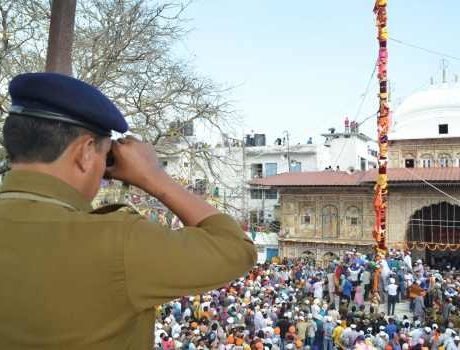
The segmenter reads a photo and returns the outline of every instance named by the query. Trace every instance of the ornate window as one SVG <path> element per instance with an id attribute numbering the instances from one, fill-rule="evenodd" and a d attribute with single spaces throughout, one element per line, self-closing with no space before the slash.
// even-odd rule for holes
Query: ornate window
<path id="1" fill-rule="evenodd" d="M 439 166 L 442 167 L 448 167 L 452 166 L 452 161 L 450 155 L 446 154 L 440 154 L 439 157 Z"/>
<path id="2" fill-rule="evenodd" d="M 316 204 L 311 202 L 301 202 L 299 208 L 299 212 L 298 221 L 300 230 L 305 233 L 313 234 L 316 228 Z"/>
<path id="3" fill-rule="evenodd" d="M 311 224 L 312 220 L 311 221 L 311 217 L 309 213 L 302 215 L 301 218 L 301 224 L 303 225 L 307 225 Z"/>
<path id="4" fill-rule="evenodd" d="M 424 168 L 428 168 L 433 167 L 434 163 L 432 155 L 428 154 L 423 154 L 421 158 L 421 166 Z"/>
<path id="5" fill-rule="evenodd" d="M 322 208 L 322 229 L 323 237 L 337 237 L 338 233 L 338 211 L 337 207 L 330 205 L 328 205 Z"/>
<path id="6" fill-rule="evenodd" d="M 354 206 L 351 206 L 347 208 L 346 213 L 345 220 L 346 218 L 346 224 L 349 226 L 357 226 L 361 224 L 361 214 L 359 208 L 358 208 Z"/>
<path id="7" fill-rule="evenodd" d="M 415 158 L 416 158 L 413 154 L 409 153 L 408 153 L 404 155 L 404 167 L 407 168 L 414 168 L 415 166 Z"/>

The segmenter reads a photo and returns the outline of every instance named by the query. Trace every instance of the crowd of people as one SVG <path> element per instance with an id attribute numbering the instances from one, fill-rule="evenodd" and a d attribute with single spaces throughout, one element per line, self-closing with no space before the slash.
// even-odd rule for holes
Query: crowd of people
<path id="1" fill-rule="evenodd" d="M 372 257 L 353 251 L 321 268 L 317 267 L 303 259 L 285 260 L 277 264 L 271 263 L 259 264 L 245 276 L 221 288 L 205 294 L 180 299 L 159 308 L 155 330 L 155 345 L 158 350 L 198 350 L 214 349 L 225 350 L 376 349 L 384 350 L 419 349 L 460 349 L 460 317 L 459 308 L 460 276 L 455 275 L 456 271 L 447 266 L 445 271 L 432 270 L 420 260 L 412 261 L 411 253 L 392 250 L 387 258 L 375 263 Z M 395 312 L 395 305 L 399 302 L 407 303 L 406 312 L 400 313 Z"/>

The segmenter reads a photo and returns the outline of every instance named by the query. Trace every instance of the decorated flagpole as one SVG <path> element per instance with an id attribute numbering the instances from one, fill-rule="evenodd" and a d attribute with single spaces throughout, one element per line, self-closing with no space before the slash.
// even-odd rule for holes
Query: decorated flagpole
<path id="1" fill-rule="evenodd" d="M 379 148 L 378 161 L 378 173 L 374 197 L 375 224 L 373 231 L 373 236 L 376 242 L 375 250 L 377 258 L 385 256 L 387 252 L 387 225 L 388 185 L 387 165 L 388 159 L 388 134 L 390 122 L 390 111 L 388 101 L 388 92 L 387 69 L 388 58 L 387 43 L 388 38 L 387 21 L 387 0 L 376 0 L 374 11 L 378 33 L 379 51 L 377 63 L 379 86 L 379 107 L 377 123 L 378 129 L 378 144 Z"/>

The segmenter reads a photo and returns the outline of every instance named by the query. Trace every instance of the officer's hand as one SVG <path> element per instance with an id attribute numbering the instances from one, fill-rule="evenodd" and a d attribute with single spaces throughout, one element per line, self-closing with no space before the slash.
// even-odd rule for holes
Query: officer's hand
<path id="1" fill-rule="evenodd" d="M 114 165 L 107 167 L 106 174 L 107 177 L 120 180 L 143 189 L 148 179 L 154 176 L 161 178 L 165 176 L 165 172 L 161 168 L 155 151 L 152 145 L 147 143 L 142 142 L 131 136 L 112 142 L 111 150 L 114 160 Z"/>

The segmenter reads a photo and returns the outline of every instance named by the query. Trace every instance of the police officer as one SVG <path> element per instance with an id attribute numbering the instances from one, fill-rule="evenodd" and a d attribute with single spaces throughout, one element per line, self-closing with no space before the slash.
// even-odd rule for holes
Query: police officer
<path id="1" fill-rule="evenodd" d="M 11 81 L 9 89 L 13 105 L 3 127 L 3 139 L 12 169 L 5 177 L 0 194 L 0 349 L 151 349 L 156 306 L 181 296 L 199 293 L 222 285 L 229 280 L 239 277 L 255 263 L 255 249 L 235 221 L 178 185 L 161 169 L 152 146 L 129 137 L 113 142 L 110 137 L 112 130 L 123 134 L 129 127 L 115 105 L 97 89 L 79 80 L 58 74 L 44 73 L 31 73 L 18 76 Z M 185 227 L 177 232 L 148 221 L 141 216 L 116 206 L 93 211 L 90 204 L 105 173 L 114 178 L 136 186 L 159 199 L 181 219 Z M 111 151 L 115 163 L 106 169 L 106 158 Z"/>

